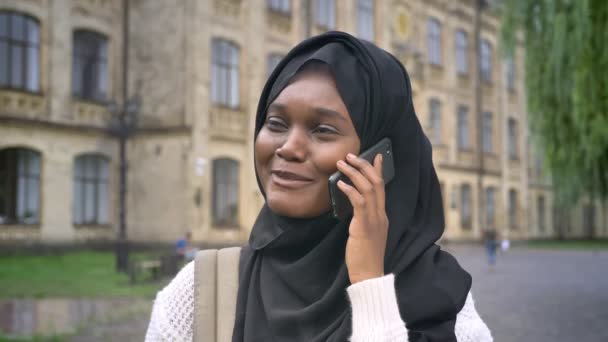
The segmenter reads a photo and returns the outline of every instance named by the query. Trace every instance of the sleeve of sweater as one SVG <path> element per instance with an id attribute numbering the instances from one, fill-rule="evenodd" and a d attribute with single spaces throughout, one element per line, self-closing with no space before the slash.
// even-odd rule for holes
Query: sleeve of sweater
<path id="1" fill-rule="evenodd" d="M 351 342 L 379 342 L 408 341 L 408 334 L 406 326 L 400 316 L 394 285 L 394 275 L 390 274 L 383 277 L 368 280 L 350 286 L 347 290 L 351 303 L 352 309 L 353 333 L 351 337 Z M 455 327 L 455 333 L 458 342 L 492 342 L 493 340 L 489 330 L 476 311 L 474 306 L 473 295 L 469 293 L 463 308 L 457 316 Z"/>
<path id="2" fill-rule="evenodd" d="M 182 269 L 168 285 L 158 293 L 155 299 L 152 311 L 150 322 L 146 333 L 145 342 L 180 341 L 192 341 L 193 337 L 194 291 L 194 262 L 190 262 L 185 266 Z"/>
<path id="3" fill-rule="evenodd" d="M 351 302 L 353 317 L 353 334 L 350 341 L 357 342 L 377 342 L 408 341 L 407 329 L 399 314 L 394 286 L 394 276 L 390 274 L 381 278 L 371 279 L 351 286 L 347 289 Z M 153 307 L 150 321 L 145 338 L 145 342 L 176 341 L 191 341 L 193 337 L 194 285 L 194 264 L 190 261 L 166 287 L 157 294 Z M 492 342 L 493 340 L 489 330 L 476 311 L 471 293 L 470 292 L 463 308 L 457 317 L 455 331 L 458 342 Z"/>

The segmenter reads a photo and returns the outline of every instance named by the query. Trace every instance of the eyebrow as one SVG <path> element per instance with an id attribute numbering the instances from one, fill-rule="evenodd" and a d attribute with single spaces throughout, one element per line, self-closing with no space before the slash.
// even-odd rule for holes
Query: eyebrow
<path id="1" fill-rule="evenodd" d="M 343 115 L 336 111 L 327 108 L 319 107 L 315 107 L 314 106 L 313 111 L 323 117 L 336 118 L 340 120 L 347 121 L 347 120 Z M 287 106 L 283 104 L 274 102 L 270 104 L 268 110 L 275 110 L 279 112 L 283 113 L 287 111 Z"/>

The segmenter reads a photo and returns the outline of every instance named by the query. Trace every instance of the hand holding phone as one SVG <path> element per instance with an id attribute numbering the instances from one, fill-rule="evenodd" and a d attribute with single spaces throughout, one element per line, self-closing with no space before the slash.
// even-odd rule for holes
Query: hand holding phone
<path id="1" fill-rule="evenodd" d="M 351 202 L 343 191 L 339 189 L 338 182 L 341 181 L 353 186 L 353 182 L 345 175 L 342 172 L 338 171 L 329 177 L 329 185 L 330 197 L 332 209 L 332 213 L 334 217 L 340 220 L 346 220 L 353 212 L 353 208 Z M 394 177 L 394 164 L 391 140 L 387 138 L 382 138 L 378 143 L 359 155 L 359 158 L 366 160 L 371 164 L 378 153 L 382 155 L 382 177 L 385 184 L 389 183 Z"/>
<path id="2" fill-rule="evenodd" d="M 390 181 L 394 175 L 393 162 L 393 157 L 389 141 L 383 140 L 380 144 L 373 147 L 359 157 L 349 154 L 345 160 L 337 163 L 338 169 L 346 179 L 338 175 L 333 180 L 338 188 L 346 197 L 352 211 L 352 218 L 349 223 L 348 232 L 349 236 L 346 243 L 345 260 L 351 284 L 355 284 L 366 280 L 384 276 L 384 261 L 389 222 L 385 207 L 385 180 Z M 344 212 L 336 211 L 337 216 L 344 215 Z M 336 200 L 335 193 L 331 200 Z M 334 206 L 337 210 L 341 207 Z M 351 181 L 347 185 L 346 180 Z M 367 160 L 371 159 L 371 163 Z"/>

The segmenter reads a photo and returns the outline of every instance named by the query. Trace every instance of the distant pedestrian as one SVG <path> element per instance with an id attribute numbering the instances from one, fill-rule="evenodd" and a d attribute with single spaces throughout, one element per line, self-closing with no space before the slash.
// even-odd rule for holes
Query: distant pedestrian
<path id="1" fill-rule="evenodd" d="M 494 267 L 496 264 L 496 253 L 498 245 L 498 239 L 496 230 L 493 227 L 484 231 L 484 242 L 489 266 Z"/>
<path id="2" fill-rule="evenodd" d="M 193 260 L 195 256 L 198 251 L 198 249 L 192 246 L 191 243 L 192 237 L 192 233 L 189 231 L 187 231 L 184 238 L 179 239 L 176 243 L 176 249 L 175 251 L 177 255 L 182 257 L 186 262 Z"/>

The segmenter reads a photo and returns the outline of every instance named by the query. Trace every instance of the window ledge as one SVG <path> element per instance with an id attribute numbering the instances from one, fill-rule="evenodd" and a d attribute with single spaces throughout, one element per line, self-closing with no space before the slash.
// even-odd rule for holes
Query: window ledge
<path id="1" fill-rule="evenodd" d="M 89 224 L 79 224 L 73 223 L 75 229 L 111 229 L 112 227 L 112 225 L 108 223 L 102 224 L 91 223 Z"/>

